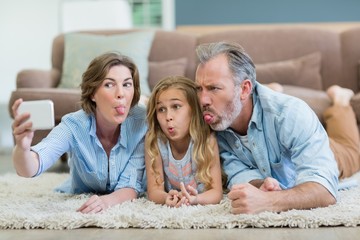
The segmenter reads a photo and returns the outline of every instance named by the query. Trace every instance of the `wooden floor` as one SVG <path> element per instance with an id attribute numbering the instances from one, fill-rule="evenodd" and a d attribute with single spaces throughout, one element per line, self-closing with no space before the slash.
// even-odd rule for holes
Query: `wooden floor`
<path id="1" fill-rule="evenodd" d="M 255 240 L 280 240 L 285 239 L 298 240 L 302 239 L 307 240 L 311 239 L 324 240 L 351 240 L 360 239 L 360 227 L 353 228 L 341 227 L 324 227 L 316 229 L 282 228 L 267 228 L 261 229 L 257 228 L 235 229 L 202 229 L 198 230 L 194 229 L 189 230 L 167 229 L 111 229 L 89 228 L 84 228 L 72 230 L 44 230 L 40 229 L 32 230 L 0 230 L 0 240 L 11 239 L 22 239 L 26 240 L 41 239 L 55 239 L 59 240 L 66 239 L 84 239 L 88 240 L 97 239 L 142 239 L 146 240 L 153 239 L 164 239 L 168 240 L 177 239 L 185 240 L 202 239 L 232 239 Z M 8 172 L 15 172 L 12 165 L 10 151 L 5 152 L 1 150 L 0 155 L 0 174 Z M 51 170 L 57 172 L 66 171 L 67 166 L 59 161 Z"/>

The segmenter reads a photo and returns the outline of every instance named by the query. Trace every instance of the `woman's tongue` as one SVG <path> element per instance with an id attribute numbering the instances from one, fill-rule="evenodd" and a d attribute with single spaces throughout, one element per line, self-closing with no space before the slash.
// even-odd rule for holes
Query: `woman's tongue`
<path id="1" fill-rule="evenodd" d="M 209 114 L 205 114 L 204 117 L 204 119 L 207 124 L 211 124 L 213 121 L 214 117 L 213 116 Z"/>
<path id="2" fill-rule="evenodd" d="M 125 107 L 124 106 L 120 106 L 115 108 L 118 114 L 119 114 L 123 115 L 125 112 Z"/>

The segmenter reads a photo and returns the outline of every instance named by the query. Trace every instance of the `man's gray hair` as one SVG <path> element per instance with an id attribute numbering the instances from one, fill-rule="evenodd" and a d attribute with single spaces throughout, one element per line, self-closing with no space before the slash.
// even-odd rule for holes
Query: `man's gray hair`
<path id="1" fill-rule="evenodd" d="M 255 86 L 256 76 L 255 66 L 252 60 L 242 47 L 242 46 L 236 43 L 222 42 L 215 42 L 213 43 L 208 43 L 199 45 L 196 49 L 196 51 L 200 64 L 204 64 L 212 59 L 217 56 L 223 54 L 227 57 L 228 61 L 229 68 L 233 76 L 234 81 L 235 85 L 240 85 L 244 79 L 248 79 L 251 81 L 253 86 Z"/>

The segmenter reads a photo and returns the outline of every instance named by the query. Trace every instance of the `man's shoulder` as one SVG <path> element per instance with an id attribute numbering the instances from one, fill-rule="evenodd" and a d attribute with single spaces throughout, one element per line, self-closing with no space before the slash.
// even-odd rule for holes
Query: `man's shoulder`
<path id="1" fill-rule="evenodd" d="M 261 84 L 256 84 L 254 92 L 254 103 L 257 104 L 258 102 L 262 110 L 266 112 L 271 112 L 281 114 L 290 111 L 309 111 L 310 107 L 301 99 L 284 93 L 276 92 Z"/>

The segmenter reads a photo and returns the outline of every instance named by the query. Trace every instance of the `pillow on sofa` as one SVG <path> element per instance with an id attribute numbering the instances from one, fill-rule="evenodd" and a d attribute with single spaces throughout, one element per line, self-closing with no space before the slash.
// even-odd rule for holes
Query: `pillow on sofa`
<path id="1" fill-rule="evenodd" d="M 159 80 L 165 77 L 170 76 L 184 76 L 187 64 L 187 59 L 185 58 L 179 58 L 179 59 L 157 62 L 149 62 L 149 79 L 148 81 L 150 89 L 152 90 L 153 88 Z"/>
<path id="2" fill-rule="evenodd" d="M 261 83 L 268 84 L 266 83 L 277 82 L 284 85 L 293 85 L 312 89 L 321 90 L 322 88 L 322 81 L 320 73 L 321 61 L 321 52 L 317 52 L 307 55 L 303 56 L 299 58 L 276 62 L 273 62 L 261 64 L 256 64 L 256 70 L 257 80 Z"/>
<path id="3" fill-rule="evenodd" d="M 139 71 L 141 91 L 142 94 L 150 94 L 150 90 L 148 84 L 148 58 L 154 36 L 154 31 L 144 31 L 140 32 L 134 32 L 125 34 L 104 36 L 105 35 L 99 35 L 80 33 L 70 33 L 65 35 L 65 43 L 63 69 L 61 81 L 59 87 L 64 88 L 78 88 L 82 80 L 82 75 L 88 66 L 92 59 L 108 51 L 117 51 L 131 58 L 137 66 Z"/>

